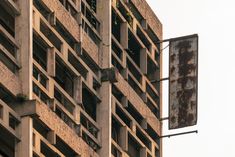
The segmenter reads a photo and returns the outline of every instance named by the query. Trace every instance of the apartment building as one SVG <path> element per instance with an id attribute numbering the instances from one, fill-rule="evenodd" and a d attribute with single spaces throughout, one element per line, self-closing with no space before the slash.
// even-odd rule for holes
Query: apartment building
<path id="1" fill-rule="evenodd" d="M 161 115 L 161 90 L 160 83 L 152 80 L 158 80 L 161 74 L 160 41 L 162 37 L 162 25 L 145 0 L 0 0 L 0 157 L 161 157 L 161 125 L 159 120 Z"/>

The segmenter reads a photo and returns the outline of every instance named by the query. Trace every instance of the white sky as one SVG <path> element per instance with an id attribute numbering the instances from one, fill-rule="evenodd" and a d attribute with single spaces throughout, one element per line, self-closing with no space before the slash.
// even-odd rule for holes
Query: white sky
<path id="1" fill-rule="evenodd" d="M 235 33 L 235 0 L 151 0 L 147 0 L 150 5 L 157 15 L 163 24 L 164 39 L 191 34 L 198 33 L 199 37 L 199 89 L 198 93 L 199 117 L 197 126 L 186 129 L 176 130 L 172 132 L 167 130 L 167 122 L 164 122 L 164 134 L 174 133 L 184 131 L 199 130 L 199 134 L 192 134 L 175 137 L 167 138 L 164 139 L 163 151 L 163 157 L 235 157 L 235 91 Z M 167 51 L 164 51 L 165 65 L 164 75 L 168 77 Z M 167 117 L 167 105 L 168 107 L 167 97 L 164 97 L 164 113 Z M 164 84 L 164 95 L 167 95 L 167 81 Z"/>

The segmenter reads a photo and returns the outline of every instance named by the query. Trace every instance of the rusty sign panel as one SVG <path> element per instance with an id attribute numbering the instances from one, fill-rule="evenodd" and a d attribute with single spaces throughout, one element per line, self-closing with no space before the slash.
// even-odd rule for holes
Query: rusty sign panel
<path id="1" fill-rule="evenodd" d="M 169 49 L 170 53 L 169 54 L 169 129 L 175 129 L 190 126 L 196 125 L 197 121 L 197 85 L 198 61 L 198 37 L 195 33 L 195 35 L 186 36 L 170 40 Z"/>

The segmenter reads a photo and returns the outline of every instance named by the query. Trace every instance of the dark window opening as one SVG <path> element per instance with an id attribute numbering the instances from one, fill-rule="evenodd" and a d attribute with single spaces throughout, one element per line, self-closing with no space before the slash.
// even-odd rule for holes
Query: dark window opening
<path id="1" fill-rule="evenodd" d="M 98 31 L 96 32 L 99 32 L 99 29 L 100 25 L 98 21 L 94 15 L 87 9 L 86 12 L 85 18 L 86 16 L 86 18 L 90 23 L 93 27 L 94 28 Z"/>
<path id="2" fill-rule="evenodd" d="M 156 104 L 159 104 L 159 96 L 157 94 L 147 82 L 146 84 L 146 91 L 152 99 Z"/>
<path id="3" fill-rule="evenodd" d="M 129 84 L 133 89 L 139 96 L 140 97 L 142 98 L 143 91 L 142 90 L 138 85 L 131 77 L 130 75 L 128 78 L 128 82 Z"/>
<path id="4" fill-rule="evenodd" d="M 45 124 L 40 121 L 35 119 L 33 119 L 33 127 L 39 134 L 40 132 L 40 136 L 41 134 L 46 140 L 49 130 L 49 128 L 48 128 L 44 125 Z"/>
<path id="5" fill-rule="evenodd" d="M 125 96 L 123 94 L 116 86 L 112 85 L 112 95 L 121 103 L 122 102 L 122 98 Z"/>
<path id="6" fill-rule="evenodd" d="M 122 73 L 122 71 L 124 68 L 123 67 L 116 57 L 112 54 L 112 65 L 118 69 L 119 73 Z"/>
<path id="7" fill-rule="evenodd" d="M 15 35 L 15 17 L 8 13 L 8 12 L 1 4 L 0 7 L 0 25 L 1 25 L 5 28 L 8 33 L 14 37 Z"/>
<path id="8" fill-rule="evenodd" d="M 48 39 L 55 47 L 57 50 L 61 52 L 61 47 L 62 43 L 58 37 L 54 34 L 52 30 L 50 30 L 43 21 L 40 21 L 40 30 Z"/>
<path id="9" fill-rule="evenodd" d="M 149 99 L 147 99 L 147 105 L 148 107 L 156 117 L 157 118 L 159 119 L 160 118 L 160 112 L 159 109 Z M 156 103 L 157 103 L 157 102 Z M 158 105 L 158 104 L 157 105 Z"/>
<path id="10" fill-rule="evenodd" d="M 160 146 L 160 139 L 158 135 L 154 130 L 155 129 L 151 129 L 153 128 L 148 124 L 147 126 L 147 130 L 145 130 L 150 137 Z"/>
<path id="11" fill-rule="evenodd" d="M 69 13 L 76 19 L 77 10 L 73 7 L 74 6 L 70 4 L 70 1 L 66 0 L 59 0 L 60 2 Z M 74 3 L 74 0 L 71 1 Z"/>
<path id="12" fill-rule="evenodd" d="M 56 60 L 56 75 L 55 80 L 68 94 L 72 97 L 73 97 L 74 89 L 74 77 L 75 77 L 69 69 L 58 60 Z"/>
<path id="13" fill-rule="evenodd" d="M 112 10 L 112 33 L 113 35 L 117 40 L 118 41 L 120 42 L 120 35 L 121 31 L 120 33 L 121 29 L 121 20 L 119 16 L 113 11 L 115 10 Z"/>
<path id="14" fill-rule="evenodd" d="M 2 52 L 1 48 L 0 51 L 0 60 L 11 72 L 16 73 L 18 69 L 18 68 L 13 61 L 6 56 L 4 52 Z"/>
<path id="15" fill-rule="evenodd" d="M 83 63 L 79 63 L 81 62 L 70 52 L 68 54 L 68 60 L 71 65 L 79 72 L 84 79 L 86 79 L 88 71 L 82 64 Z"/>
<path id="16" fill-rule="evenodd" d="M 77 11 L 68 1 L 65 2 L 67 2 L 65 7 L 70 14 L 76 19 Z"/>
<path id="17" fill-rule="evenodd" d="M 146 31 L 148 35 L 158 49 L 159 52 L 160 50 L 160 42 L 158 41 L 160 41 L 156 34 L 154 33 L 150 26 L 149 25 L 147 30 L 148 31 Z"/>
<path id="18" fill-rule="evenodd" d="M 134 66 L 134 65 L 130 60 L 128 57 L 127 62 L 127 67 L 128 69 L 135 78 L 141 85 L 142 83 L 142 76 L 140 71 L 138 71 L 136 66 Z"/>
<path id="19" fill-rule="evenodd" d="M 44 3 L 40 0 L 34 0 L 33 3 L 33 4 L 36 8 L 42 15 L 44 18 L 48 20 L 49 14 L 50 16 L 50 11 L 45 4 L 42 4 Z"/>
<path id="20" fill-rule="evenodd" d="M 156 148 L 155 149 L 155 157 L 160 157 L 160 150 Z"/>
<path id="21" fill-rule="evenodd" d="M 83 20 L 82 21 L 82 27 L 83 29 L 93 42 L 97 45 L 99 45 L 100 41 L 100 39 L 89 25 Z"/>
<path id="22" fill-rule="evenodd" d="M 47 71 L 47 45 L 35 35 L 33 37 L 33 58 L 43 69 Z"/>
<path id="23" fill-rule="evenodd" d="M 159 51 L 155 50 L 155 60 L 159 65 L 160 63 L 160 55 Z"/>
<path id="24" fill-rule="evenodd" d="M 140 24 L 141 24 L 141 23 L 143 19 L 142 15 L 140 14 L 138 10 L 132 2 L 133 1 L 129 1 L 128 6 L 132 13 Z"/>
<path id="25" fill-rule="evenodd" d="M 137 35 L 143 43 L 148 50 L 150 51 L 151 45 L 151 44 L 145 36 L 143 32 L 141 31 L 139 27 L 137 27 Z"/>
<path id="26" fill-rule="evenodd" d="M 112 40 L 112 50 L 117 56 L 121 61 L 122 59 L 122 57 L 123 53 L 121 49 L 115 42 L 115 41 Z"/>
<path id="27" fill-rule="evenodd" d="M 76 157 L 74 156 L 79 157 L 81 156 L 77 156 L 79 155 L 67 144 L 60 138 L 61 137 L 56 136 L 56 142 L 55 146 L 59 151 L 60 149 L 60 152 L 64 154 L 65 157 Z"/>
<path id="28" fill-rule="evenodd" d="M 160 76 L 159 71 L 159 69 L 155 62 L 149 57 L 147 57 L 147 77 L 150 81 L 154 80 L 158 80 Z"/>
<path id="29" fill-rule="evenodd" d="M 117 6 L 116 6 L 122 15 L 126 20 L 129 24 L 131 27 L 133 24 L 133 17 L 131 15 L 125 8 L 120 1 L 121 0 L 117 0 Z"/>
<path id="30" fill-rule="evenodd" d="M 100 147 L 96 144 L 97 143 L 93 141 L 91 137 L 90 137 L 86 134 L 83 132 L 82 133 L 82 139 L 95 151 L 97 151 L 99 148 Z"/>
<path id="31" fill-rule="evenodd" d="M 55 112 L 58 117 L 64 121 L 67 126 L 69 126 L 73 131 L 74 129 L 74 132 L 78 135 L 80 134 L 80 130 L 78 125 L 76 125 L 76 123 L 65 113 L 60 109 L 57 107 L 56 108 Z"/>
<path id="32" fill-rule="evenodd" d="M 38 87 L 33 81 L 33 93 L 37 95 L 42 101 L 43 102 L 46 104 L 48 104 L 49 98 L 47 95 L 47 94 L 44 93 L 40 88 L 41 87 Z"/>
<path id="33" fill-rule="evenodd" d="M 99 67 L 95 62 L 83 48 L 82 50 L 82 54 L 81 58 L 93 72 L 98 76 L 99 74 L 100 68 Z"/>
<path id="34" fill-rule="evenodd" d="M 121 157 L 122 156 L 120 151 L 112 144 L 111 148 L 111 152 L 114 157 Z"/>
<path id="35" fill-rule="evenodd" d="M 3 107 L 0 103 L 0 119 L 3 119 Z"/>
<path id="36" fill-rule="evenodd" d="M 130 114 L 136 121 L 138 123 L 141 125 L 141 122 L 143 119 L 142 115 L 140 114 L 130 102 L 128 102 L 128 107 L 126 109 Z"/>
<path id="37" fill-rule="evenodd" d="M 15 98 L 12 93 L 9 93 L 11 92 L 7 90 L 4 86 L 0 84 L 0 99 L 8 105 L 12 105 L 15 101 Z"/>
<path id="38" fill-rule="evenodd" d="M 13 115 L 9 113 L 9 126 L 14 130 L 15 130 L 19 123 L 19 122 Z"/>
<path id="39" fill-rule="evenodd" d="M 95 0 L 86 0 L 87 3 L 94 12 L 96 12 L 97 6 L 97 1 Z"/>
<path id="40" fill-rule="evenodd" d="M 128 40 L 129 38 L 128 43 L 128 54 L 135 63 L 140 67 L 140 51 L 142 47 L 141 47 L 139 43 L 135 37 L 131 32 L 132 31 L 128 30 Z"/>
<path id="41" fill-rule="evenodd" d="M 151 150 L 151 141 L 144 135 L 145 134 L 141 132 L 140 129 L 137 128 L 136 131 L 136 136 L 140 139 L 142 143 L 144 143 L 145 146 L 150 150 Z"/>
<path id="42" fill-rule="evenodd" d="M 112 117 L 112 139 L 118 144 L 120 144 L 120 130 L 121 126 L 117 121 L 117 120 Z"/>
<path id="43" fill-rule="evenodd" d="M 16 57 L 17 49 L 16 47 L 4 34 L 0 33 L 0 45 L 1 45 L 14 57 Z"/>
<path id="44" fill-rule="evenodd" d="M 119 108 L 117 104 L 116 107 L 116 113 L 123 122 L 130 128 L 131 120 L 121 109 L 120 106 Z"/>
<path id="45" fill-rule="evenodd" d="M 40 142 L 41 148 L 41 153 L 46 156 L 49 157 L 59 157 L 59 155 L 50 148 L 43 142 L 42 141 Z"/>
<path id="46" fill-rule="evenodd" d="M 96 138 L 98 138 L 98 133 L 99 131 L 97 127 L 92 124 L 92 122 L 90 122 L 88 118 L 85 117 L 85 115 L 81 114 L 80 119 L 80 121 L 83 127 L 84 127 Z"/>
<path id="47" fill-rule="evenodd" d="M 39 82 L 40 82 L 40 83 L 43 87 L 47 88 L 47 84 L 48 78 L 41 72 L 40 71 L 37 67 L 36 69 L 36 66 L 33 66 L 33 75 L 35 79 Z"/>
<path id="48" fill-rule="evenodd" d="M 91 94 L 91 91 L 87 88 L 89 87 L 85 87 L 84 83 L 83 85 L 82 92 L 82 100 L 84 109 L 89 116 L 95 121 L 96 121 L 96 114 L 97 102 L 96 98 L 92 92 Z"/>
<path id="49" fill-rule="evenodd" d="M 99 92 L 100 86 L 101 88 L 101 83 L 98 81 L 93 77 L 93 89 L 97 92 Z"/>
<path id="50" fill-rule="evenodd" d="M 140 149 L 141 147 L 133 137 L 132 138 L 130 134 L 128 137 L 128 152 L 127 152 L 130 157 L 140 157 Z"/>
<path id="51" fill-rule="evenodd" d="M 61 23 L 61 22 L 58 21 L 60 20 L 56 20 L 56 24 L 55 28 L 57 31 L 61 36 L 69 45 L 70 47 L 74 49 L 75 48 L 75 44 L 77 43 L 75 39 L 69 32 Z"/>
<path id="52" fill-rule="evenodd" d="M 54 91 L 54 96 L 61 104 L 62 105 L 63 105 L 68 112 L 72 114 L 73 114 L 75 108 L 74 105 L 61 93 L 55 86 Z"/>

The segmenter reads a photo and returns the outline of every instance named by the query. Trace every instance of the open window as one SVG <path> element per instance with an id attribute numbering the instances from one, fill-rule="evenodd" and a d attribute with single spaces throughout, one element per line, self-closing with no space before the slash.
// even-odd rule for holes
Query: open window
<path id="1" fill-rule="evenodd" d="M 128 40 L 129 38 L 128 45 L 128 54 L 136 64 L 137 65 L 140 67 L 140 52 L 141 48 L 142 48 L 137 40 L 130 30 L 128 30 Z"/>
<path id="2" fill-rule="evenodd" d="M 90 91 L 88 87 L 86 87 L 83 83 L 82 94 L 82 100 L 84 109 L 89 116 L 95 121 L 96 121 L 96 112 L 97 104 L 97 100 L 93 93 Z"/>
<path id="3" fill-rule="evenodd" d="M 47 68 L 47 46 L 38 36 L 34 34 L 33 39 L 33 58 L 46 72 Z"/>
<path id="4" fill-rule="evenodd" d="M 112 33 L 113 35 L 117 40 L 118 41 L 120 42 L 120 36 L 121 24 L 121 20 L 117 13 L 116 14 L 114 10 L 112 10 Z"/>
<path id="5" fill-rule="evenodd" d="M 74 80 L 75 76 L 67 66 L 65 66 L 65 65 L 60 59 L 56 59 L 56 73 L 55 80 L 68 94 L 72 97 L 73 97 L 74 91 Z"/>
<path id="6" fill-rule="evenodd" d="M 8 12 L 1 4 L 0 6 L 0 24 L 8 33 L 14 37 L 15 35 L 15 17 Z"/>
<path id="7" fill-rule="evenodd" d="M 140 157 L 140 151 L 141 147 L 139 143 L 129 134 L 128 135 L 128 152 L 127 152 L 130 157 Z"/>

